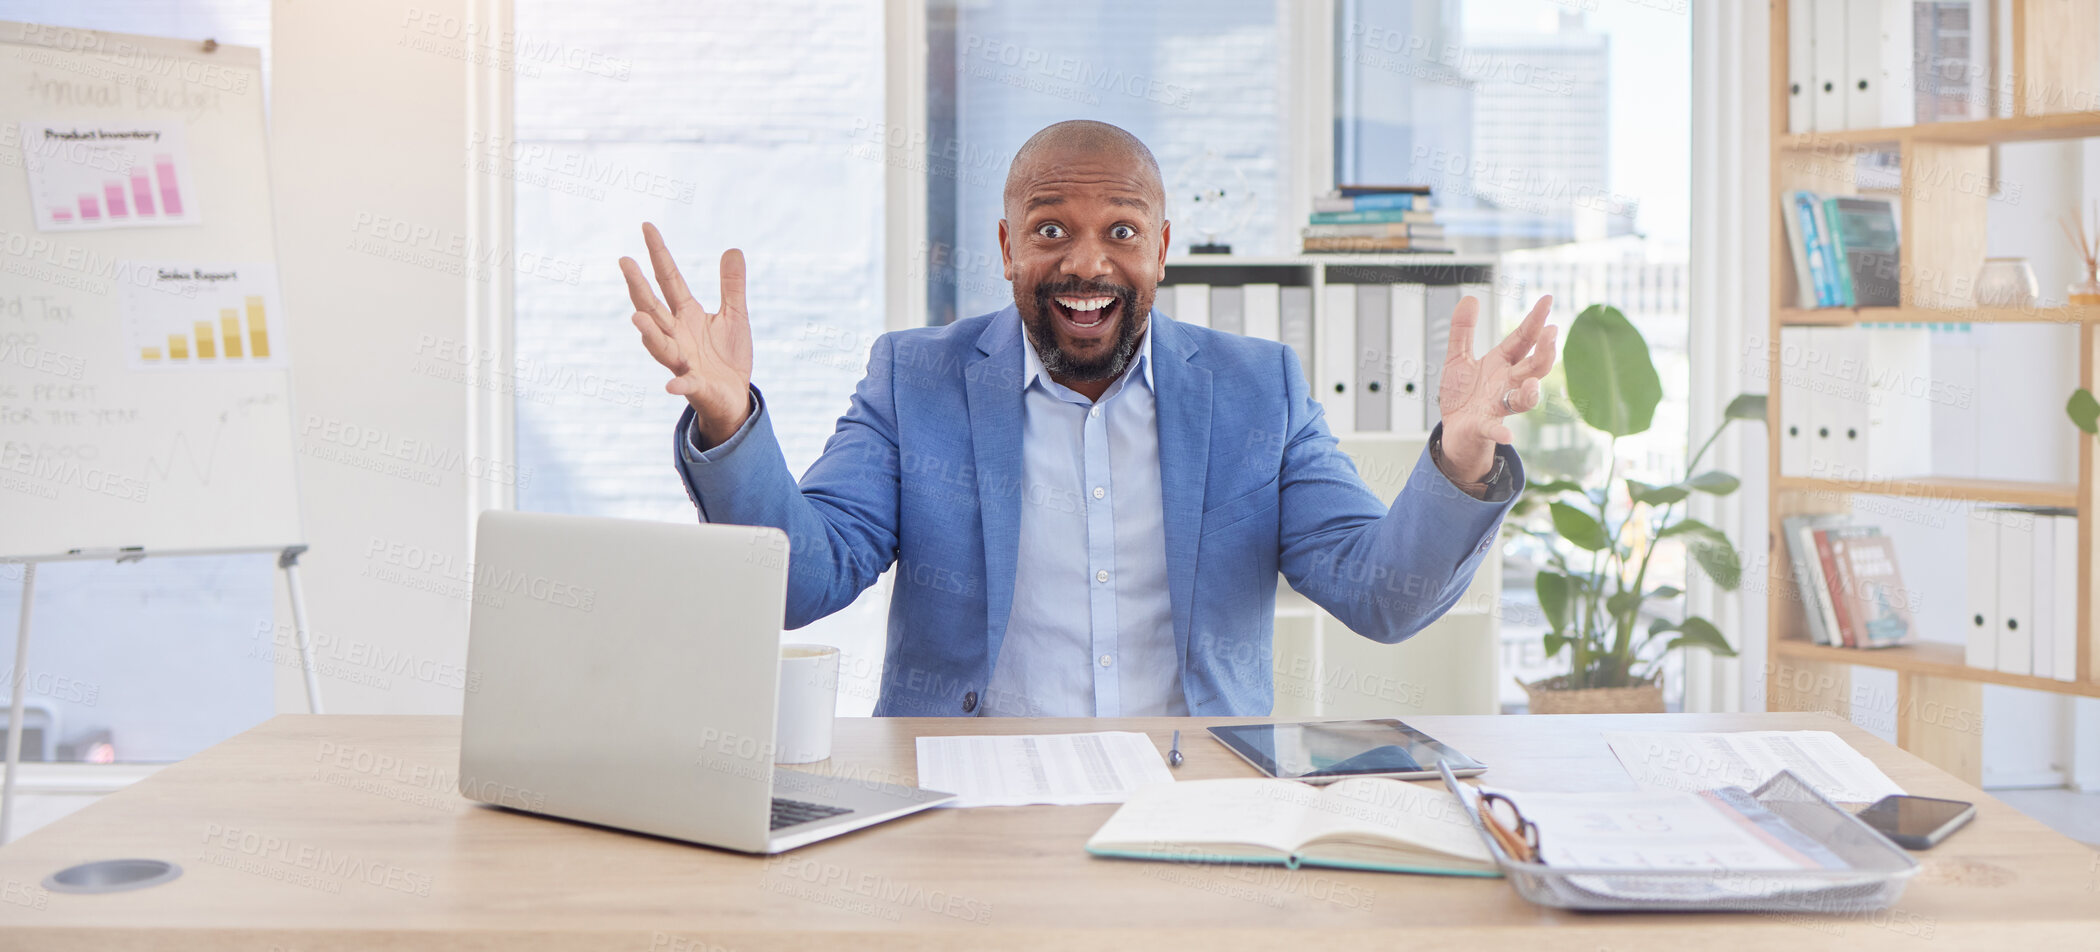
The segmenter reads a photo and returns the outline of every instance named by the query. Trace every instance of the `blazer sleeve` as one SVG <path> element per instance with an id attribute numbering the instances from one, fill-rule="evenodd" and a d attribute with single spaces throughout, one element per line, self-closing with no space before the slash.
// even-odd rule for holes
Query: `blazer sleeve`
<path id="1" fill-rule="evenodd" d="M 1418 632 L 1457 603 L 1484 557 L 1491 551 L 1502 520 L 1515 501 L 1516 493 L 1491 502 L 1465 493 L 1436 467 L 1426 447 L 1390 508 L 1372 494 L 1327 427 L 1322 410 L 1295 359 L 1287 353 L 1283 362 L 1289 410 L 1279 484 L 1280 568 L 1288 583 L 1361 635 L 1381 643 L 1397 643 Z M 1505 485 L 1525 485 L 1520 459 L 1506 444 L 1495 451 L 1508 465 Z M 1440 422 L 1430 440 L 1441 436 Z"/>
<path id="2" fill-rule="evenodd" d="M 689 407 L 677 423 L 674 452 L 677 468 L 702 522 L 769 526 L 784 530 L 790 541 L 785 628 L 797 629 L 847 606 L 888 568 L 896 556 L 899 506 L 899 475 L 894 392 L 890 382 L 894 348 L 887 334 L 875 341 L 866 373 L 823 452 L 798 484 L 788 469 L 761 395 L 752 419 L 733 438 L 705 452 L 696 451 L 688 437 L 694 413 Z"/>

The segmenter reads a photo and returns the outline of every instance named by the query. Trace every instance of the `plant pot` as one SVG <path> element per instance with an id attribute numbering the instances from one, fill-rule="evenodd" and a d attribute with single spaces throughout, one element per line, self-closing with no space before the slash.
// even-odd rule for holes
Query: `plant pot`
<path id="1" fill-rule="evenodd" d="M 1648 683 L 1629 687 L 1573 689 L 1562 687 L 1567 681 L 1565 674 L 1529 683 L 1519 682 L 1527 693 L 1530 714 L 1584 714 L 1661 713 L 1665 711 L 1660 676 Z"/>

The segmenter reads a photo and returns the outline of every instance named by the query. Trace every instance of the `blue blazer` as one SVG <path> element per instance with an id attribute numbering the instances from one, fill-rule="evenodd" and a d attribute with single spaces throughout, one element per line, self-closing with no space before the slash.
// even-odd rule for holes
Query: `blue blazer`
<path id="1" fill-rule="evenodd" d="M 992 676 L 1013 600 L 1022 492 L 1023 336 L 1016 308 L 1010 307 L 952 324 L 886 333 L 873 344 L 868 369 L 823 453 L 797 484 L 787 467 L 763 405 L 739 435 L 696 461 L 683 451 L 693 412 L 688 408 L 674 435 L 678 470 L 704 522 L 776 526 L 791 539 L 785 627 L 798 628 L 846 606 L 895 562 L 879 716 L 969 715 Z M 1355 631 L 1378 642 L 1399 643 L 1441 615 L 1460 598 L 1515 497 L 1485 502 L 1458 490 L 1424 453 L 1390 509 L 1370 492 L 1329 431 L 1295 355 L 1279 343 L 1177 323 L 1155 309 L 1150 317 L 1169 590 L 1184 696 L 1192 715 L 1267 715 L 1273 706 L 1272 637 L 1277 574 Z M 1524 485 L 1517 454 L 1504 447 L 1509 487 Z"/>

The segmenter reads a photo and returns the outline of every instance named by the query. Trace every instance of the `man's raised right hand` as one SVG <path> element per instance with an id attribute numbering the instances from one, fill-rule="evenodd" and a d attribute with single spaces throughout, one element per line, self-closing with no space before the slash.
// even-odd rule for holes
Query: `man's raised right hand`
<path id="1" fill-rule="evenodd" d="M 635 259 L 622 257 L 619 263 L 636 310 L 631 318 L 650 354 L 675 376 L 664 386 L 668 393 L 684 396 L 695 410 L 698 430 L 707 448 L 722 444 L 742 426 L 751 411 L 752 340 L 745 302 L 745 263 L 740 250 L 730 249 L 721 256 L 721 307 L 711 314 L 693 297 L 654 224 L 644 223 L 643 233 L 656 278 L 664 293 L 660 300 Z"/>

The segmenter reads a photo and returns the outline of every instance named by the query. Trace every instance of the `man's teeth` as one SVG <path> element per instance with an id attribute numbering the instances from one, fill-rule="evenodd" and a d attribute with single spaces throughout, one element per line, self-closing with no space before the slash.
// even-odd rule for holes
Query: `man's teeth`
<path id="1" fill-rule="evenodd" d="M 1073 311 L 1094 311 L 1104 308 L 1114 301 L 1114 297 L 1076 298 L 1058 297 L 1054 299 L 1060 304 Z"/>

